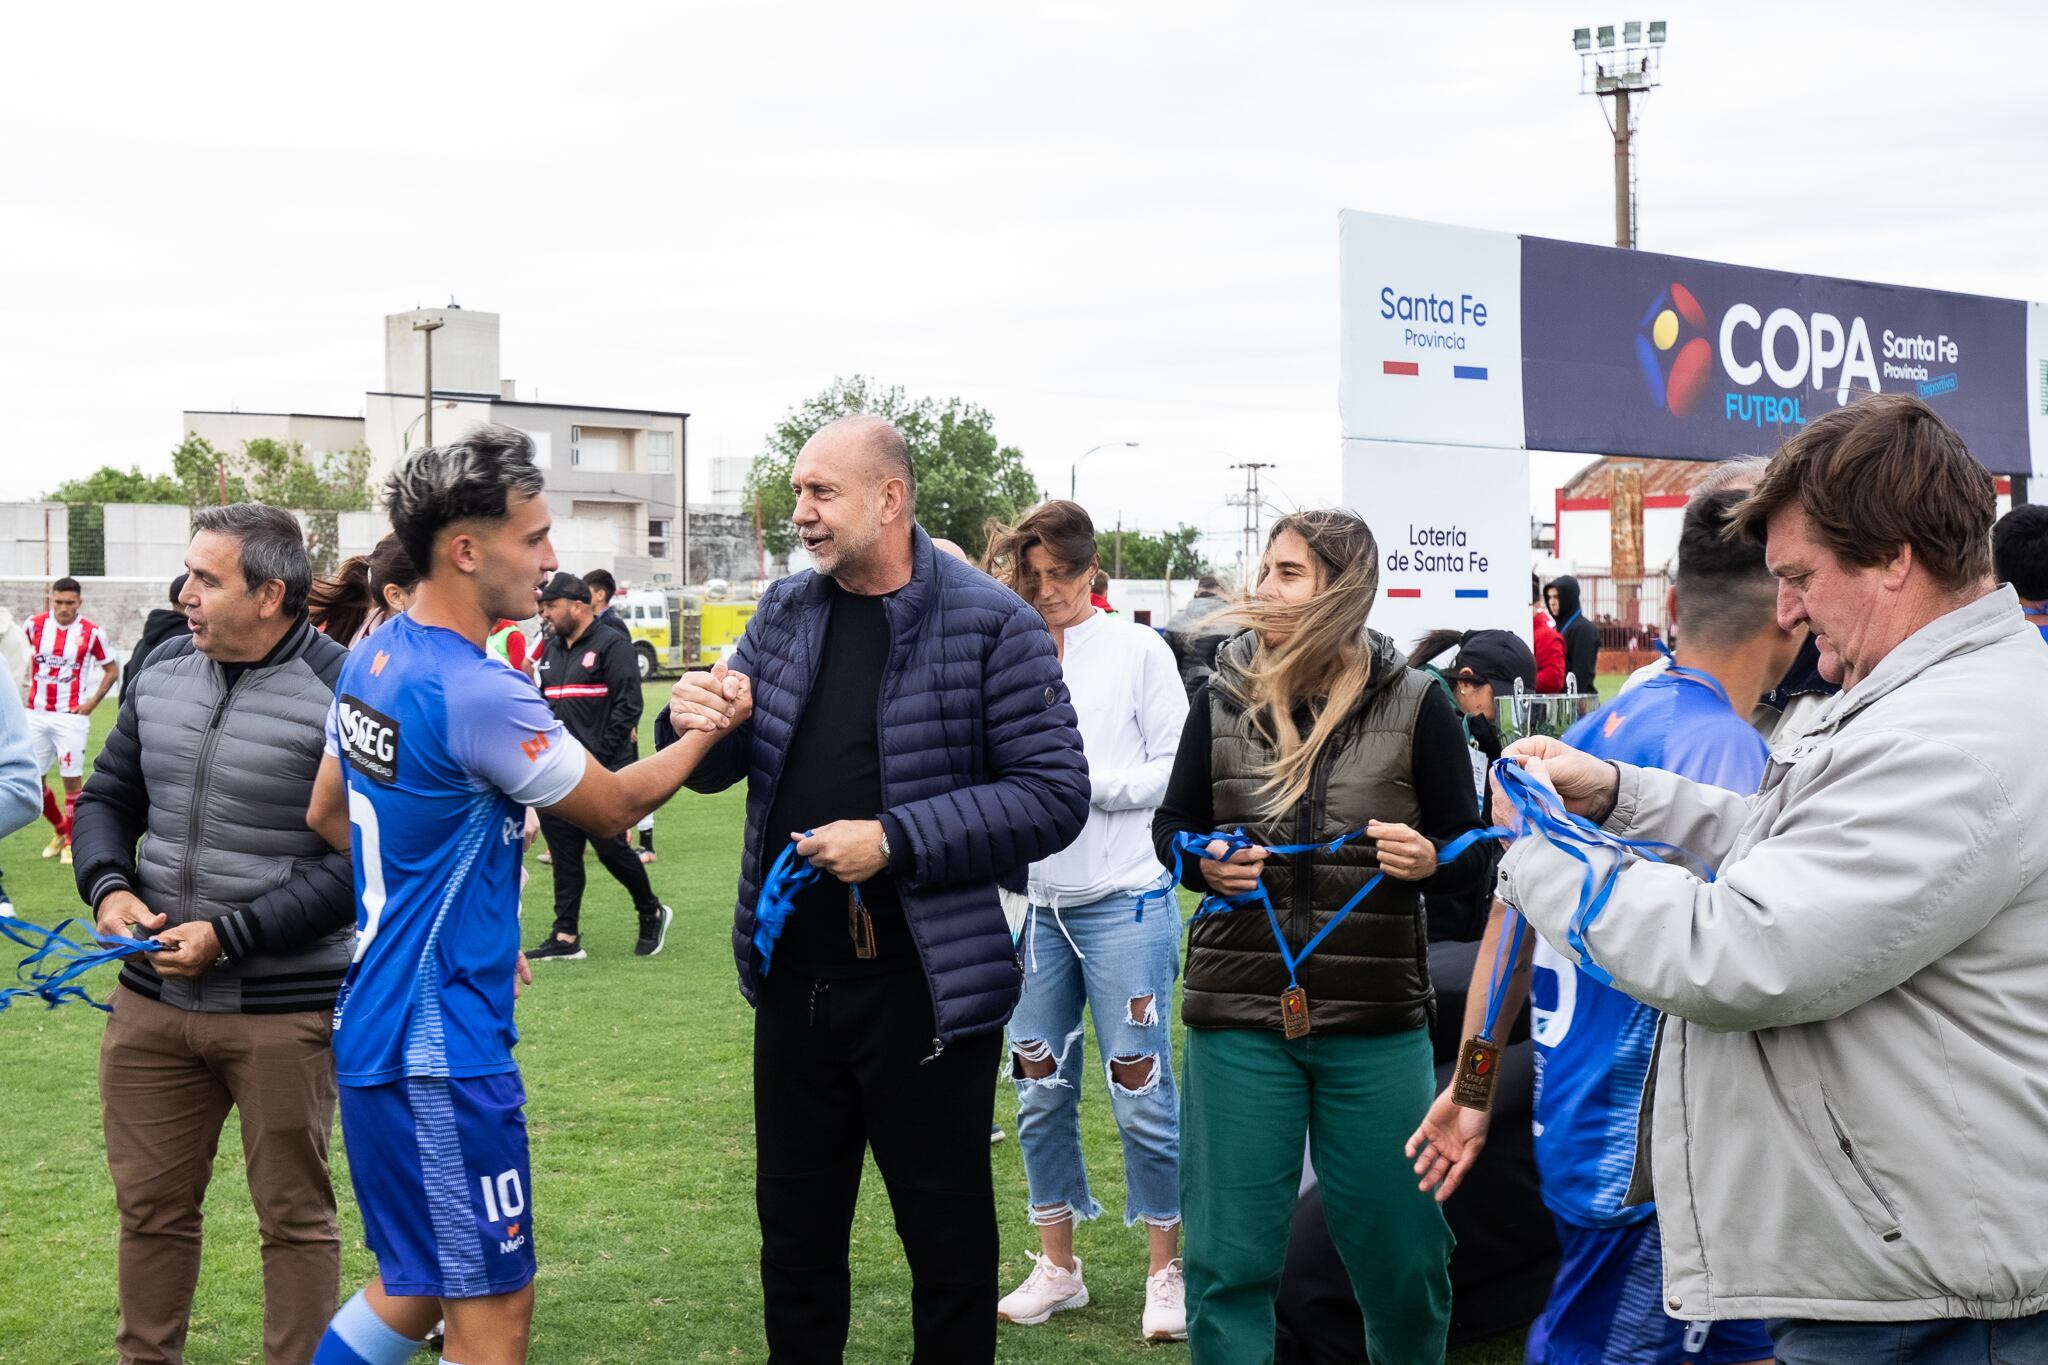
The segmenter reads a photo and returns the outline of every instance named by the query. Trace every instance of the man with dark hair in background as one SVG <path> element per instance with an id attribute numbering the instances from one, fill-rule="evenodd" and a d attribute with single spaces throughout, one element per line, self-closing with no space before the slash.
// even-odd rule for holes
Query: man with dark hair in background
<path id="1" fill-rule="evenodd" d="M 594 620 L 592 595 L 581 579 L 566 573 L 557 573 L 541 592 L 540 613 L 550 628 L 535 668 L 542 694 L 565 728 L 605 767 L 618 772 L 636 758 L 635 736 L 642 711 L 641 687 L 633 652 L 620 633 L 604 630 Z M 584 846 L 587 839 L 604 867 L 628 893 L 641 920 L 635 955 L 650 956 L 661 952 L 673 912 L 656 898 L 645 869 L 622 834 L 591 835 L 572 823 L 543 811 L 538 818 L 553 869 L 555 917 L 551 934 L 527 953 L 529 960 L 582 960 L 586 954 L 580 939 L 580 906 L 585 887 Z"/>
<path id="2" fill-rule="evenodd" d="M 105 634 L 95 623 L 81 615 L 82 588 L 77 579 L 66 576 L 51 584 L 48 609 L 31 617 L 24 631 L 32 652 L 26 690 L 30 739 L 39 774 L 57 768 L 66 794 L 62 810 L 46 787 L 42 811 L 55 832 L 42 857 L 60 856 L 66 865 L 73 863 L 72 826 L 76 802 L 82 786 L 90 716 L 121 672 L 107 649 Z M 94 663 L 101 669 L 96 687 L 87 695 L 84 684 Z"/>
<path id="3" fill-rule="evenodd" d="M 620 636 L 630 648 L 632 640 L 630 628 L 614 607 L 618 592 L 616 580 L 609 571 L 599 568 L 581 576 L 590 593 L 595 624 Z M 657 860 L 654 845 L 654 815 L 650 812 L 636 827 L 639 842 L 638 857 L 643 865 Z M 637 729 L 632 737 L 633 750 L 632 756 L 637 758 Z"/>
<path id="4" fill-rule="evenodd" d="M 1658 1012 L 1594 978 L 1539 939 L 1534 945 L 1533 970 L 1516 978 L 1502 1011 L 1512 1019 L 1525 989 L 1535 997 L 1531 1031 L 1538 1059 L 1534 1146 L 1544 1199 L 1556 1223 L 1562 1257 L 1547 1307 L 1530 1332 L 1528 1365 L 1629 1362 L 1633 1365 L 1717 1365 L 1770 1360 L 1772 1344 L 1758 1321 L 1686 1324 L 1639 1300 L 1640 1286 L 1662 1282 L 1655 1205 L 1628 1198 L 1636 1134 L 1636 1107 L 1650 1063 Z M 1805 628 L 1784 630 L 1776 623 L 1776 587 L 1759 544 L 1728 536 L 1729 516 L 1746 492 L 1727 488 L 1692 498 L 1683 521 L 1674 596 L 1679 642 L 1674 663 L 1575 723 L 1563 741 L 1595 757 L 1661 769 L 1748 796 L 1761 781 L 1771 751 L 1747 717 L 1755 698 L 1780 678 L 1805 639 Z M 1446 1090 L 1418 1135 L 1453 1163 L 1443 1170 L 1439 1198 L 1448 1198 L 1486 1138 L 1489 1115 L 1455 1105 Z M 1467 999 L 1467 1034 L 1479 1030 L 1506 910 L 1495 901 Z M 1534 935 L 1517 923 L 1524 953 Z"/>
<path id="5" fill-rule="evenodd" d="M 614 602 L 618 594 L 617 580 L 609 570 L 598 568 L 581 575 L 581 581 L 589 591 L 593 620 L 599 627 L 615 633 L 630 642 L 630 629 L 614 608 Z"/>
<path id="6" fill-rule="evenodd" d="M 1999 580 L 2012 586 L 2020 601 L 2020 607 L 2027 620 L 2041 630 L 2044 640 L 2048 640 L 2048 506 L 2023 504 L 2012 508 L 1993 528 L 1994 574 Z"/>
<path id="7" fill-rule="evenodd" d="M 152 609 L 146 619 L 139 639 L 122 674 L 121 705 L 125 706 L 134 689 L 136 679 L 141 673 L 154 650 L 167 641 L 191 633 L 180 599 L 189 575 L 182 573 L 171 581 L 169 589 L 169 606 Z"/>

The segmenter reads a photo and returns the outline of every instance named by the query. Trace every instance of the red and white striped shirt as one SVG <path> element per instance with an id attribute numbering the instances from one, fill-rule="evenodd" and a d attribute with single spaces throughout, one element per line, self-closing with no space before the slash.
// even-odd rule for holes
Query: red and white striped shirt
<path id="1" fill-rule="evenodd" d="M 47 610 L 31 618 L 24 632 L 32 650 L 30 710 L 67 714 L 76 713 L 84 700 L 81 694 L 88 659 L 103 665 L 109 661 L 104 634 L 93 622 L 81 616 L 68 626 L 60 626 Z"/>

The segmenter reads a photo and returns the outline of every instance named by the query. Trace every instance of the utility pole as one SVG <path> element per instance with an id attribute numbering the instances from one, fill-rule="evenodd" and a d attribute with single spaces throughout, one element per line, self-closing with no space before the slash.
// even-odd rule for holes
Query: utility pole
<path id="1" fill-rule="evenodd" d="M 1122 579 L 1121 566 L 1121 515 L 1119 511 L 1116 528 L 1113 555 L 1113 568 L 1112 577 Z"/>
<path id="2" fill-rule="evenodd" d="M 1243 469 L 1246 474 L 1246 484 L 1243 496 L 1244 518 L 1241 534 L 1240 561 L 1240 591 L 1247 590 L 1250 580 L 1255 574 L 1260 555 L 1259 535 L 1260 515 L 1262 505 L 1259 488 L 1259 470 L 1275 466 L 1269 462 L 1244 462 L 1230 465 L 1231 469 Z"/>
<path id="3" fill-rule="evenodd" d="M 428 321 L 413 323 L 413 330 L 424 334 L 425 357 L 423 398 L 424 408 L 424 429 L 423 438 L 425 445 L 431 447 L 434 443 L 432 420 L 433 394 L 432 371 L 432 333 L 446 324 L 441 318 Z"/>
<path id="4" fill-rule="evenodd" d="M 1614 25 L 1574 29 L 1573 43 L 1581 58 L 1581 92 L 1601 99 L 1613 141 L 1616 247 L 1633 248 L 1637 241 L 1634 135 L 1642 101 L 1660 82 L 1661 57 L 1669 26 L 1663 21 L 1623 23 L 1619 46 Z"/>

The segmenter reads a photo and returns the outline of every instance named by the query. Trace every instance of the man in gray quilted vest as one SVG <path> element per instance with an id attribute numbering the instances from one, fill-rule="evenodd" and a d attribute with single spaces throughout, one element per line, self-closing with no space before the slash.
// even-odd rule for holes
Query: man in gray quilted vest
<path id="1" fill-rule="evenodd" d="M 74 840 L 76 883 L 103 933 L 151 933 L 167 947 L 126 959 L 102 1042 L 100 1074 L 105 1139 L 119 1214 L 119 1359 L 126 1365 L 181 1362 L 201 1253 L 201 1207 L 222 1127 L 231 1108 L 240 1116 L 249 1186 L 260 1229 L 265 1292 L 264 1359 L 272 1365 L 308 1362 L 336 1305 L 341 1255 L 327 1153 L 337 1095 L 328 1034 L 335 995 L 350 958 L 355 899 L 349 860 L 307 827 L 305 814 L 323 751 L 323 723 L 346 651 L 306 623 L 311 572 L 297 519 L 281 509 L 250 503 L 200 509 L 185 562 L 189 575 L 180 600 L 193 632 L 161 645 L 137 679 L 78 802 Z"/>

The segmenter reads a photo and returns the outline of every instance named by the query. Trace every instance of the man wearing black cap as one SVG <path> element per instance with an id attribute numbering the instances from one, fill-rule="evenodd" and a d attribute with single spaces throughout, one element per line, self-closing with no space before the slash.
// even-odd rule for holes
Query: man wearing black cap
<path id="1" fill-rule="evenodd" d="M 544 697 L 567 731 L 608 768 L 615 771 L 633 762 L 642 703 L 641 686 L 633 650 L 624 635 L 595 625 L 591 593 L 582 578 L 559 572 L 542 591 L 540 611 L 549 628 L 536 666 Z M 580 906 L 585 883 L 583 851 L 587 839 L 603 866 L 628 892 L 641 919 L 635 954 L 650 957 L 662 949 L 673 912 L 655 897 L 646 871 L 622 832 L 598 838 L 544 810 L 538 819 L 551 857 L 555 891 L 555 920 L 550 936 L 526 954 L 530 961 L 579 960 L 586 956 L 580 937 Z"/>
<path id="2" fill-rule="evenodd" d="M 1534 692 L 1538 667 L 1532 650 L 1516 633 L 1500 630 L 1457 631 L 1444 629 L 1426 634 L 1409 656 L 1410 665 L 1431 673 L 1446 687 L 1459 712 L 1467 742 L 1466 751 L 1482 810 L 1487 809 L 1487 777 L 1491 762 L 1499 758 L 1504 747 L 1498 725 L 1497 697 L 1513 695 L 1518 681 L 1525 692 Z M 1429 891 L 1424 896 L 1430 941 L 1470 942 L 1483 935 L 1492 906 L 1492 879 L 1490 875 L 1463 892 Z M 1447 666 L 1432 664 L 1455 649 Z"/>

